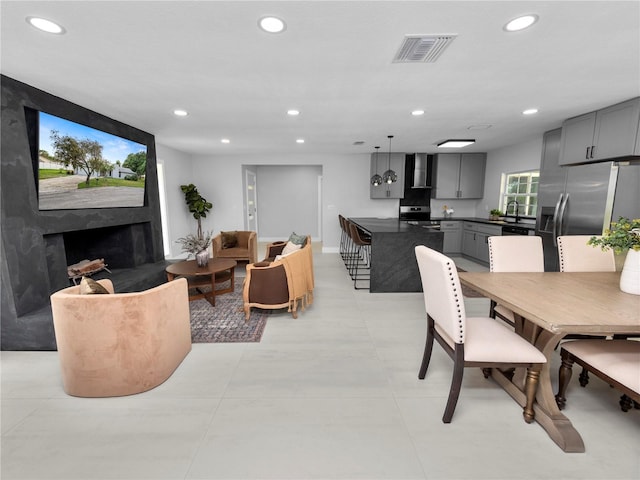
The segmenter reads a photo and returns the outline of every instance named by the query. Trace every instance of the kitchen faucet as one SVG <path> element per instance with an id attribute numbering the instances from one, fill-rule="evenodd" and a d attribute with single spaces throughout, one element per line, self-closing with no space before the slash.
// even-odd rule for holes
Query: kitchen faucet
<path id="1" fill-rule="evenodd" d="M 515 223 L 518 223 L 520 218 L 519 215 L 519 203 L 515 200 L 508 202 L 506 208 L 506 215 L 508 215 L 509 206 L 512 204 L 516 205 L 515 206 Z"/>

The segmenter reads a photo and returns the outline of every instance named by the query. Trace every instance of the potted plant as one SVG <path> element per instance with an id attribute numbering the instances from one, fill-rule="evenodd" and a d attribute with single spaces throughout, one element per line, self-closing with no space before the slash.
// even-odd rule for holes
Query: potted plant
<path id="1" fill-rule="evenodd" d="M 504 215 L 504 213 L 499 209 L 491 209 L 489 213 L 489 220 L 496 221 L 500 219 L 500 217 Z"/>
<path id="2" fill-rule="evenodd" d="M 588 244 L 594 246 L 599 246 L 604 250 L 612 249 L 615 254 L 619 255 L 626 252 L 626 256 L 623 267 L 620 280 L 620 287 L 623 292 L 640 295 L 640 218 L 631 220 L 624 217 L 620 217 L 617 222 L 612 222 L 610 228 L 606 229 L 602 236 L 594 236 L 589 239 Z"/>
<path id="3" fill-rule="evenodd" d="M 211 244 L 212 232 L 207 232 L 199 235 L 189 234 L 184 237 L 178 238 L 175 242 L 181 244 L 183 252 L 187 252 L 194 255 L 198 266 L 202 267 L 207 265 L 209 257 L 208 249 Z"/>
<path id="4" fill-rule="evenodd" d="M 195 255 L 198 266 L 203 266 L 207 265 L 209 257 L 208 247 L 211 243 L 211 233 L 203 234 L 201 223 L 201 219 L 206 217 L 207 214 L 211 209 L 213 205 L 200 195 L 194 184 L 181 185 L 181 189 L 185 196 L 185 201 L 189 209 L 193 216 L 197 221 L 197 235 L 190 234 L 184 237 L 179 238 L 176 242 L 182 244 L 182 250 Z"/>

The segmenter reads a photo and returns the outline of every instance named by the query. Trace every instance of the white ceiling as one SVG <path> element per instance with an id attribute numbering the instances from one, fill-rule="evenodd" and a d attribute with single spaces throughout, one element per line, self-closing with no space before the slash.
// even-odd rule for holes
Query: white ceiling
<path id="1" fill-rule="evenodd" d="M 449 138 L 476 138 L 477 143 L 465 151 L 486 151 L 538 137 L 546 130 L 560 126 L 563 119 L 640 95 L 640 1 L 279 1 L 41 1 L 1 1 L 1 73 L 156 135 L 156 142 L 193 154 L 302 153 L 365 153 L 380 145 L 383 152 L 388 150 L 387 135 L 394 135 L 393 151 L 436 152 L 435 144 Z M 435 63 L 404 64 L 391 62 L 406 34 L 458 34 L 455 40 Z M 45 34 L 32 28 L 24 19 L 31 14 L 57 21 L 66 28 L 66 35 Z M 530 29 L 515 33 L 504 32 L 503 24 L 522 13 L 536 13 L 541 19 Z M 284 34 L 265 34 L 256 25 L 264 14 L 278 15 L 288 23 Z M 186 118 L 177 118 L 171 113 L 176 107 L 190 111 Z M 529 107 L 539 108 L 539 114 L 525 117 L 520 112 Z M 488 130 L 468 130 L 474 124 L 491 124 Z M 285 115 L 290 107 L 302 111 L 298 118 Z M 411 117 L 410 111 L 420 108 L 427 113 L 421 117 Z M 231 144 L 221 144 L 222 137 L 231 139 Z M 296 144 L 296 138 L 305 138 L 306 144 Z"/>

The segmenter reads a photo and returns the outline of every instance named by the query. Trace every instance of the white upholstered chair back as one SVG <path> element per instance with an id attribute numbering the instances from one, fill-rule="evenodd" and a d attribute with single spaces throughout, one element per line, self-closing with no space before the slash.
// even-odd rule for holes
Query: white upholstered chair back
<path id="1" fill-rule="evenodd" d="M 426 312 L 434 321 L 436 329 L 446 334 L 453 342 L 461 344 L 465 342 L 465 329 L 466 315 L 462 292 L 456 266 L 453 260 L 438 252 L 423 246 L 415 246 L 415 252 L 422 282 Z"/>
<path id="2" fill-rule="evenodd" d="M 544 259 L 542 241 L 540 236 L 524 236 L 514 235 L 512 236 L 489 236 L 488 241 L 491 272 L 544 272 Z"/>
<path id="3" fill-rule="evenodd" d="M 586 244 L 593 235 L 568 235 L 568 236 L 558 236 L 558 249 L 560 268 L 560 272 L 614 272 L 616 269 L 614 252 L 611 250 L 603 250 L 598 246 L 593 246 Z"/>

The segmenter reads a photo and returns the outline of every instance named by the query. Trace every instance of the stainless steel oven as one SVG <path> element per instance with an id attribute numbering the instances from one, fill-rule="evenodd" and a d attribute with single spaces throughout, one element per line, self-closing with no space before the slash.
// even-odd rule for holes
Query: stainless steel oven
<path id="1" fill-rule="evenodd" d="M 406 221 L 430 221 L 430 207 L 425 205 L 402 206 L 401 204 L 399 212 L 399 220 Z"/>

